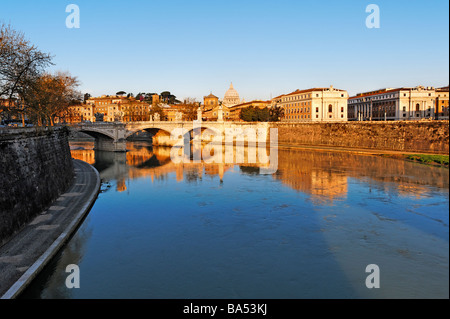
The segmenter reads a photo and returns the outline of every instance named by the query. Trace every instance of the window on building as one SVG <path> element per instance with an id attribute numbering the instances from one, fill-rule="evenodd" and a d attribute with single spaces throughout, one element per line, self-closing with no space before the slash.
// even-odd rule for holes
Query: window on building
<path id="1" fill-rule="evenodd" d="M 316 108 L 316 112 L 318 113 L 319 112 L 319 108 L 317 106 Z"/>
<path id="2" fill-rule="evenodd" d="M 320 115 L 316 114 L 316 118 L 319 118 L 319 116 Z"/>
<path id="3" fill-rule="evenodd" d="M 406 112 L 406 106 L 403 106 L 403 111 Z"/>
<path id="4" fill-rule="evenodd" d="M 344 112 L 344 107 L 341 107 L 341 112 Z"/>
<path id="5" fill-rule="evenodd" d="M 329 111 L 327 111 L 331 113 L 332 111 L 332 107 L 331 103 L 328 107 Z"/>
<path id="6" fill-rule="evenodd" d="M 416 112 L 419 112 L 420 110 L 420 105 L 418 104 L 416 104 Z"/>

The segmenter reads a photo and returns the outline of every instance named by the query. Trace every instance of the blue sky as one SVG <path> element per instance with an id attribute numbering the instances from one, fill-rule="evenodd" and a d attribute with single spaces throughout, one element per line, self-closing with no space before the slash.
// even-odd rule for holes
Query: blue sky
<path id="1" fill-rule="evenodd" d="M 93 95 L 112 94 L 120 90 L 133 93 L 170 91 L 180 99 L 191 97 L 200 99 L 211 92 L 222 98 L 231 81 L 241 97 L 247 100 L 265 99 L 298 89 L 332 86 L 348 90 L 350 94 L 381 88 L 423 85 L 439 87 L 449 84 L 449 4 L 448 0 L 412 1 L 348 0 L 344 1 L 254 0 L 227 1 L 205 0 L 126 1 L 60 0 L 33 1 L 29 0 L 0 0 L 0 20 L 25 33 L 26 37 L 43 51 L 53 53 L 56 65 L 51 69 L 68 71 L 82 82 L 80 89 Z M 372 3 L 379 5 L 381 26 L 378 30 L 366 28 L 366 6 Z M 66 29 L 66 6 L 72 3 L 80 7 L 80 29 Z"/>

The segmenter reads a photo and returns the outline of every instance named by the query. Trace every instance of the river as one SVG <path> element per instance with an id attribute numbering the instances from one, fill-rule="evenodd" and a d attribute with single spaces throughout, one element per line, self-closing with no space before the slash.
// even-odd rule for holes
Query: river
<path id="1" fill-rule="evenodd" d="M 21 298 L 122 298 L 177 299 L 216 298 L 235 299 L 368 298 L 449 298 L 449 169 L 378 156 L 365 156 L 342 152 L 289 149 L 278 149 L 278 170 L 273 174 L 261 174 L 259 164 L 173 163 L 170 158 L 170 149 L 152 146 L 143 142 L 129 142 L 127 153 L 94 152 L 91 143 L 72 143 L 72 156 L 96 166 L 102 179 L 101 193 L 85 220 L 70 240 L 23 294 Z M 65 284 L 68 264 L 78 264 L 80 272 L 80 288 L 68 289 Z M 379 271 L 379 289 L 366 287 L 367 265 L 377 264 Z"/>

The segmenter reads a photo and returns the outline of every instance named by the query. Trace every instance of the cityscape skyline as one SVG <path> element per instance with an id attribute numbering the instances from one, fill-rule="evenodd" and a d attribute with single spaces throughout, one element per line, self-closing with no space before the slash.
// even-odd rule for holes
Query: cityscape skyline
<path id="1" fill-rule="evenodd" d="M 363 92 L 385 88 L 425 86 L 442 87 L 448 85 L 448 1 L 435 1 L 432 6 L 424 6 L 420 3 L 377 1 L 380 11 L 381 28 L 377 29 L 366 28 L 366 3 L 352 1 L 309 3 L 294 1 L 281 1 L 276 4 L 266 1 L 211 3 L 203 1 L 169 1 L 154 3 L 130 0 L 125 8 L 102 2 L 75 1 L 80 9 L 80 29 L 68 29 L 65 24 L 67 3 L 52 1 L 41 3 L 23 0 L 3 3 L 0 20 L 23 32 L 28 39 L 42 50 L 55 56 L 53 70 L 67 70 L 81 81 L 80 91 L 96 96 L 115 93 L 122 90 L 130 93 L 171 91 L 180 100 L 190 97 L 200 100 L 209 93 L 223 97 L 231 82 L 245 100 L 265 100 L 300 89 L 331 86 L 347 90 L 350 96 Z"/>

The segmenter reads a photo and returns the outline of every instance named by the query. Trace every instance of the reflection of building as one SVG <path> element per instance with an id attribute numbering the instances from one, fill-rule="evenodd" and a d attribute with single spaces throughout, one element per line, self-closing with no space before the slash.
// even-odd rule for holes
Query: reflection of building
<path id="1" fill-rule="evenodd" d="M 359 156 L 345 152 L 333 152 L 302 150 L 294 150 L 278 149 L 278 172 L 271 176 L 291 188 L 309 195 L 313 203 L 328 204 L 346 197 L 348 192 L 348 178 L 362 179 L 372 187 L 381 189 L 384 193 L 396 192 L 401 196 L 422 196 L 427 193 L 428 185 L 435 185 L 440 188 L 449 189 L 448 175 L 442 173 L 442 169 L 395 159 L 372 156 Z M 117 191 L 126 191 L 126 180 L 149 177 L 152 181 L 166 179 L 170 174 L 178 181 L 194 182 L 199 181 L 205 176 L 218 177 L 222 180 L 227 172 L 237 164 L 230 163 L 174 163 L 171 159 L 171 148 L 159 147 L 150 148 L 148 143 L 127 143 L 128 153 L 101 152 L 92 150 L 72 150 L 73 157 L 96 165 L 99 169 L 100 175 L 103 180 L 117 180 Z M 252 174 L 259 174 L 262 164 L 248 160 L 251 148 L 244 147 L 243 151 L 245 160 L 239 166 Z M 83 143 L 77 143 L 74 147 L 81 147 Z M 90 147 L 92 143 L 84 143 Z"/>
<path id="2" fill-rule="evenodd" d="M 82 150 L 71 150 L 72 159 L 73 158 L 79 160 L 81 160 L 89 164 L 93 165 L 95 162 L 95 151 L 92 149 L 84 149 Z"/>
<path id="3" fill-rule="evenodd" d="M 324 197 L 331 199 L 345 197 L 348 191 L 348 187 L 347 176 L 345 175 L 334 173 L 330 171 L 318 170 L 312 170 L 310 175 L 311 179 L 311 189 L 310 191 L 312 195 L 316 195 Z"/>
<path id="4" fill-rule="evenodd" d="M 389 88 L 368 92 L 360 93 L 353 97 L 349 98 L 348 105 L 348 120 L 407 120 L 434 119 L 437 103 L 436 95 L 437 91 L 432 87 L 427 87 L 420 86 L 412 88 Z M 444 87 L 441 92 L 443 101 L 447 94 L 447 104 L 448 106 L 448 87 L 446 93 Z M 441 106 L 446 104 L 442 101 Z"/>
<path id="5" fill-rule="evenodd" d="M 126 182 L 124 178 L 120 179 L 118 179 L 117 182 L 116 190 L 119 192 L 123 192 L 127 190 Z"/>
<path id="6" fill-rule="evenodd" d="M 274 177 L 280 180 L 285 184 L 294 189 L 311 195 L 312 199 L 318 203 L 324 203 L 331 202 L 336 199 L 346 197 L 348 189 L 347 175 L 330 170 L 329 165 L 331 161 L 337 167 L 345 163 L 345 157 L 340 156 L 345 153 L 332 154 L 323 152 L 300 151 L 292 150 L 285 150 L 279 155 L 278 172 Z"/>
<path id="7" fill-rule="evenodd" d="M 347 91 L 333 88 L 333 85 L 328 88 L 316 88 L 304 90 L 298 90 L 288 94 L 282 95 L 272 99 L 272 106 L 282 107 L 284 110 L 284 114 L 283 121 L 292 122 L 317 121 L 347 121 L 347 105 L 348 95 Z"/>

